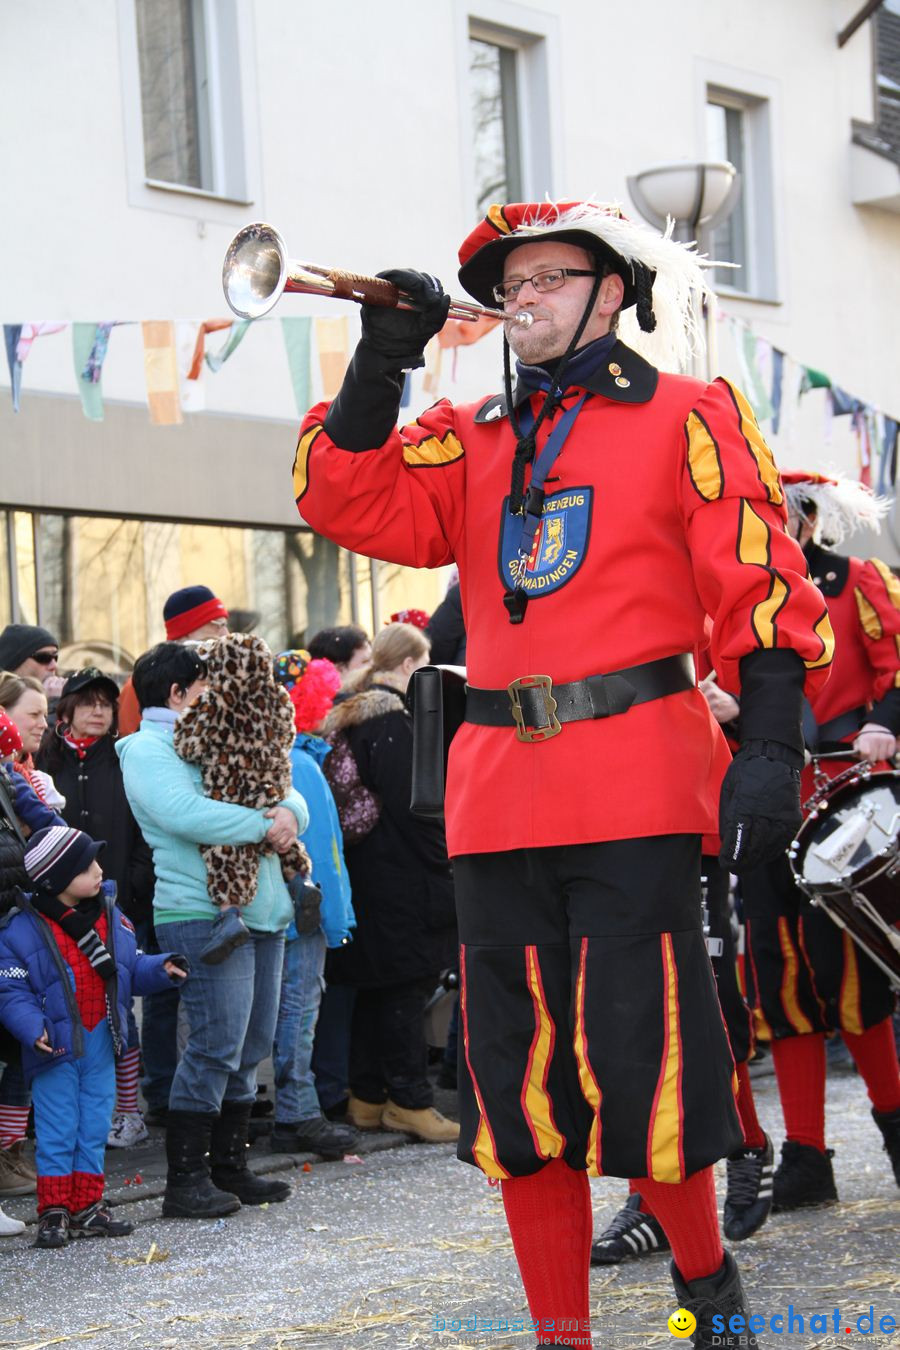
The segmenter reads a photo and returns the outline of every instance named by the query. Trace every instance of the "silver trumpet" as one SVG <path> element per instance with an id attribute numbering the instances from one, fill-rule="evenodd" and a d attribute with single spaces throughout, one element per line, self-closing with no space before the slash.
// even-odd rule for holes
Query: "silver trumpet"
<path id="1" fill-rule="evenodd" d="M 230 243 L 224 259 L 222 278 L 227 303 L 235 314 L 244 319 L 255 319 L 267 314 L 285 292 L 311 294 L 407 310 L 419 308 L 398 287 L 383 279 L 289 259 L 283 239 L 275 228 L 265 223 L 257 222 L 244 227 Z M 488 317 L 530 326 L 533 320 L 526 310 L 511 314 L 463 300 L 452 300 L 448 317 L 470 321 Z"/>

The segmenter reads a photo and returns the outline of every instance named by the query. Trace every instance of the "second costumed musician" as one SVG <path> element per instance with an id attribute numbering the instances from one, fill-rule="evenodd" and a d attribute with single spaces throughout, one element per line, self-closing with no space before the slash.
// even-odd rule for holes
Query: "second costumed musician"
<path id="1" fill-rule="evenodd" d="M 733 1069 L 700 922 L 700 837 L 718 829 L 719 788 L 727 770 L 721 832 L 732 869 L 763 860 L 786 846 L 799 824 L 800 709 L 804 684 L 813 692 L 826 677 L 832 638 L 822 597 L 809 581 L 801 551 L 787 533 L 779 475 L 744 396 L 730 384 L 662 374 L 617 337 L 618 316 L 631 308 L 666 360 L 685 363 L 705 283 L 692 251 L 599 205 L 546 202 L 495 206 L 462 243 L 460 281 L 480 304 L 503 303 L 505 339 L 517 357 L 514 385 L 506 347 L 506 394 L 464 407 L 442 400 L 399 432 L 396 424 L 405 369 L 422 365 L 424 345 L 444 324 L 450 302 L 434 277 L 404 270 L 385 274 L 421 306 L 418 312 L 362 307 L 363 334 L 336 400 L 313 407 L 302 425 L 293 476 L 298 507 L 313 529 L 357 552 L 411 566 L 458 565 L 468 640 L 467 718 L 450 747 L 446 815 L 448 846 L 454 861 L 461 953 L 461 1158 L 499 1180 L 514 1247 L 540 1345 L 589 1345 L 590 1173 L 635 1179 L 671 1241 L 676 1297 L 697 1312 L 694 1346 L 713 1345 L 713 1313 L 748 1315 L 739 1273 L 719 1237 L 712 1165 L 742 1142 L 732 1088 Z M 742 691 L 743 744 L 734 762 L 696 684 L 691 653 L 702 645 L 706 614 L 713 616 L 712 660 L 725 688 Z M 514 323 L 520 310 L 533 315 L 530 328 Z"/>
<path id="2" fill-rule="evenodd" d="M 809 905 L 793 879 L 787 856 L 746 872 L 741 880 L 753 994 L 768 1024 L 786 1134 L 774 1179 L 773 1209 L 783 1211 L 832 1203 L 838 1198 L 831 1158 L 825 1144 L 826 1034 L 840 1030 L 866 1087 L 872 1112 L 898 1185 L 900 1181 L 900 1073 L 892 1017 L 896 997 L 890 979 L 822 909 Z M 814 581 L 825 594 L 835 635 L 835 656 L 831 679 L 805 710 L 804 730 L 810 751 L 833 756 L 818 763 L 824 778 L 854 772 L 858 756 L 879 770 L 890 769 L 900 730 L 900 582 L 882 560 L 842 556 L 832 550 L 859 528 L 877 529 L 888 505 L 860 483 L 804 470 L 784 474 L 790 532 L 802 546 Z M 806 767 L 801 780 L 805 804 L 818 797 L 813 767 Z"/>

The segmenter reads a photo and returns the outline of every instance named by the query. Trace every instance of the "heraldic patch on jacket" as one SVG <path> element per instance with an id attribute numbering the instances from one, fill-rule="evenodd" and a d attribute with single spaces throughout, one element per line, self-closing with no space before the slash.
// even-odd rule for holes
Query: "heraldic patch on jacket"
<path id="1" fill-rule="evenodd" d="M 267 809 L 278 805 L 293 788 L 290 753 L 295 741 L 294 710 L 288 692 L 274 680 L 272 652 L 260 637 L 248 634 L 231 634 L 210 643 L 206 650 L 209 686 L 179 718 L 174 733 L 174 746 L 180 757 L 201 767 L 205 793 L 209 798 L 255 809 Z M 261 844 L 200 846 L 207 870 L 208 893 L 216 906 L 248 905 L 256 895 L 260 854 L 274 851 L 265 839 Z M 307 875 L 312 868 L 306 849 L 298 840 L 280 859 L 286 881 L 297 873 Z"/>

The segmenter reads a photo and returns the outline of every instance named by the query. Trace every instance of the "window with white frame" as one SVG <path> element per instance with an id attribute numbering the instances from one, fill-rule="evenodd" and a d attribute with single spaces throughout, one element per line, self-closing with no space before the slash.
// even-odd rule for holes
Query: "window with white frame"
<path id="1" fill-rule="evenodd" d="M 741 177 L 741 191 L 731 216 L 712 232 L 709 243 L 710 257 L 735 266 L 714 270 L 714 283 L 719 289 L 769 301 L 778 300 L 775 227 L 771 104 L 768 98 L 742 91 L 708 85 L 706 96 L 706 147 L 710 160 L 727 160 L 734 164 Z"/>
<path id="2" fill-rule="evenodd" d="M 470 119 L 472 176 L 476 214 L 483 214 L 491 203 L 537 199 L 552 191 L 551 116 L 548 93 L 549 78 L 546 34 L 522 31 L 470 16 L 468 22 L 468 98 Z"/>
<path id="3" fill-rule="evenodd" d="M 238 0 L 134 0 L 141 102 L 145 180 L 149 186 L 178 189 L 239 201 L 248 199 L 240 73 Z"/>
<path id="4" fill-rule="evenodd" d="M 515 49 L 471 35 L 469 45 L 474 167 L 477 215 L 483 214 L 491 203 L 522 200 L 522 177 L 517 69 L 518 54 Z"/>
<path id="5" fill-rule="evenodd" d="M 152 180 L 213 191 L 209 115 L 209 84 L 206 66 L 206 38 L 202 0 L 137 0 L 136 7 L 146 176 Z"/>

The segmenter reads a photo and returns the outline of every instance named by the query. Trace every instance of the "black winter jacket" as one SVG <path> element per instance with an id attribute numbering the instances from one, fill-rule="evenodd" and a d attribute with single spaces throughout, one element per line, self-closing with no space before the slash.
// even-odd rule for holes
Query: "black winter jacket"
<path id="1" fill-rule="evenodd" d="M 88 747 L 84 758 L 58 738 L 49 745 L 46 740 L 35 759 L 37 767 L 50 773 L 58 790 L 67 800 L 61 813 L 67 824 L 107 843 L 100 861 L 106 879 L 115 882 L 119 906 L 131 921 L 136 923 L 152 918 L 152 904 L 155 881 L 151 850 L 144 840 L 127 800 L 114 738 L 106 734 Z"/>
<path id="2" fill-rule="evenodd" d="M 374 685 L 336 704 L 326 723 L 326 734 L 344 731 L 357 763 L 362 782 L 379 796 L 382 804 L 378 823 L 360 842 L 344 848 L 358 924 L 351 944 L 329 954 L 326 973 L 329 982 L 366 987 L 388 986 L 439 974 L 442 969 L 457 965 L 458 951 L 453 884 L 443 828 L 438 822 L 416 818 L 410 812 L 412 764 L 412 721 L 398 692 L 388 686 Z"/>

